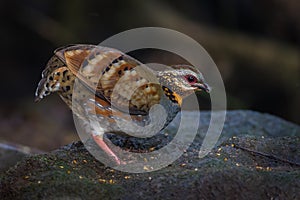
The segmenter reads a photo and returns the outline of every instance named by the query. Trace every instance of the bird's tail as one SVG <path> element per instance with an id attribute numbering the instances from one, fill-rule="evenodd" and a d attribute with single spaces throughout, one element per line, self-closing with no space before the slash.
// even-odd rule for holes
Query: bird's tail
<path id="1" fill-rule="evenodd" d="M 44 98 L 46 96 L 50 94 L 50 91 L 44 86 L 46 86 L 45 82 L 48 80 L 46 78 L 42 78 L 39 83 L 35 93 L 35 97 L 34 101 L 37 102 L 38 102 Z"/>
<path id="2" fill-rule="evenodd" d="M 39 83 L 35 93 L 35 102 L 38 102 L 47 96 L 54 92 L 60 91 L 62 89 L 60 84 L 69 71 L 67 67 L 66 68 L 64 62 L 59 59 L 55 54 L 48 62 L 46 66 L 46 67 L 42 73 L 42 78 Z"/>

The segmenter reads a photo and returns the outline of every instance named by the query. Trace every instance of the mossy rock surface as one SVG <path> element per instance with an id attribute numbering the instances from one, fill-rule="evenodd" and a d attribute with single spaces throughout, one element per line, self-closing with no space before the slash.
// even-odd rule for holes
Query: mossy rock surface
<path id="1" fill-rule="evenodd" d="M 145 173 L 128 173 L 115 170 L 105 166 L 93 158 L 81 142 L 75 142 L 50 153 L 27 156 L 17 164 L 1 174 L 0 191 L 1 199 L 225 199 L 297 199 L 300 195 L 300 127 L 273 116 L 250 111 L 232 111 L 227 113 L 227 119 L 222 136 L 216 147 L 204 158 L 198 157 L 202 134 L 198 134 L 188 150 L 177 160 L 168 166 L 157 171 Z M 201 113 L 202 122 L 208 121 L 209 113 Z M 126 142 L 135 143 L 134 139 L 118 141 L 126 147 Z M 200 130 L 205 130 L 207 123 L 202 123 Z M 276 124 L 274 131 L 270 128 L 272 123 Z M 172 132 L 174 127 L 170 126 L 168 131 Z"/>

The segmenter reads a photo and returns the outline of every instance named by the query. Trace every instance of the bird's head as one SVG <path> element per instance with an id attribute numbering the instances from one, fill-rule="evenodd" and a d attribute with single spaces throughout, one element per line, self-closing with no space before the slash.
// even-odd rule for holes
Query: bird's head
<path id="1" fill-rule="evenodd" d="M 177 66 L 173 66 L 167 70 L 158 72 L 158 77 L 160 82 L 163 86 L 163 89 L 166 95 L 170 98 L 167 94 L 171 93 L 171 97 L 174 96 L 178 98 L 182 99 L 188 96 L 196 91 L 203 91 L 209 93 L 211 89 L 207 83 L 205 81 L 202 74 L 199 70 L 192 66 L 186 65 L 175 65 Z"/>

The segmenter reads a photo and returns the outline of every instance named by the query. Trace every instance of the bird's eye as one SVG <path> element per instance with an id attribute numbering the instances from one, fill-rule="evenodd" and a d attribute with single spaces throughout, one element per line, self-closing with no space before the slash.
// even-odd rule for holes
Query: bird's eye
<path id="1" fill-rule="evenodd" d="M 198 80 L 197 79 L 194 75 L 186 75 L 185 78 L 188 82 L 188 83 L 193 84 L 197 83 Z"/>

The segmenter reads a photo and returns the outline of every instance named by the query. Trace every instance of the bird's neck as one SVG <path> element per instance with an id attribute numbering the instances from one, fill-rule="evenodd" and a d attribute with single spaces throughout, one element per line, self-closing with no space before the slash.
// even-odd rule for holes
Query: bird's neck
<path id="1" fill-rule="evenodd" d="M 170 96 L 169 91 L 166 95 L 166 90 L 167 89 L 163 88 L 163 91 L 165 95 L 163 95 L 160 101 L 160 105 L 164 107 L 164 108 L 167 112 L 168 115 L 166 121 L 166 126 L 175 118 L 177 114 L 180 110 L 180 104 L 176 101 L 173 96 Z M 176 100 L 176 96 L 175 98 Z M 174 100 L 171 100 L 172 99 Z"/>

